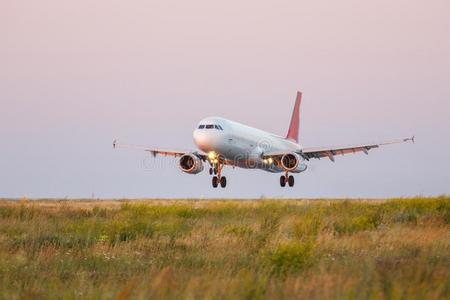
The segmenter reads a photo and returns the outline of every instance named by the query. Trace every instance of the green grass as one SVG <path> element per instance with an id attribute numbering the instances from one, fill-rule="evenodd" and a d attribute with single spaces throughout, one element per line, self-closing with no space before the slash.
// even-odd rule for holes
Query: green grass
<path id="1" fill-rule="evenodd" d="M 0 299 L 44 298 L 177 299 L 289 299 L 293 298 L 364 299 L 450 299 L 450 197 L 374 201 L 354 200 L 316 200 L 312 201 L 278 200 L 231 201 L 49 201 L 0 201 Z"/>

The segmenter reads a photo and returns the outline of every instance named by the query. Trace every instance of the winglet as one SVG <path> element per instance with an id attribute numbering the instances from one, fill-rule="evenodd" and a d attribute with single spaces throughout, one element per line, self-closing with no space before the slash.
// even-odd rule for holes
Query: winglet
<path id="1" fill-rule="evenodd" d="M 298 90 L 294 107 L 291 118 L 289 129 L 287 134 L 286 139 L 292 140 L 298 143 L 299 133 L 300 110 L 301 101 L 302 97 L 302 93 Z"/>
<path id="2" fill-rule="evenodd" d="M 410 137 L 412 138 L 407 138 L 403 140 L 404 142 L 411 141 L 414 145 L 415 143 L 415 136 Z"/>

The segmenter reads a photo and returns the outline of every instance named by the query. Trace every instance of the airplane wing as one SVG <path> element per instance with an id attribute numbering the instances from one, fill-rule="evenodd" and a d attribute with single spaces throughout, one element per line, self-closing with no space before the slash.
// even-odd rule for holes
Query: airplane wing
<path id="1" fill-rule="evenodd" d="M 411 140 L 414 144 L 415 138 L 413 135 L 413 137 L 379 143 L 366 144 L 360 145 L 347 146 L 337 147 L 313 148 L 304 148 L 303 150 L 295 151 L 294 152 L 300 155 L 306 159 L 306 160 L 310 160 L 311 158 L 315 158 L 319 159 L 324 157 L 328 157 L 331 161 L 335 161 L 334 157 L 337 155 L 342 155 L 361 152 L 368 154 L 368 151 L 375 148 L 379 148 L 381 146 L 407 142 Z M 276 160 L 281 158 L 284 155 L 289 153 L 286 152 L 265 152 L 261 157 L 265 159 L 272 158 Z"/>
<path id="2" fill-rule="evenodd" d="M 206 154 L 200 153 L 196 151 L 193 152 L 189 151 L 172 150 L 164 149 L 159 149 L 151 148 L 144 146 L 137 145 L 123 144 L 117 142 L 119 141 L 115 140 L 113 142 L 113 147 L 114 149 L 119 148 L 124 148 L 129 149 L 140 150 L 148 152 L 155 157 L 158 155 L 168 156 L 175 157 L 180 157 L 186 154 L 191 153 L 195 154 L 197 156 L 203 160 L 207 159 L 206 158 Z"/>
<path id="3" fill-rule="evenodd" d="M 317 148 L 307 148 L 303 149 L 302 154 L 303 157 L 308 160 L 312 158 L 316 158 L 319 159 L 324 157 L 328 157 L 332 161 L 334 162 L 334 156 L 338 155 L 342 155 L 360 152 L 364 152 L 367 156 L 369 150 L 380 147 L 381 146 L 402 143 L 410 141 L 414 143 L 416 137 L 412 136 L 414 137 L 390 141 L 379 143 L 368 144 L 351 146 L 341 147 Z"/>

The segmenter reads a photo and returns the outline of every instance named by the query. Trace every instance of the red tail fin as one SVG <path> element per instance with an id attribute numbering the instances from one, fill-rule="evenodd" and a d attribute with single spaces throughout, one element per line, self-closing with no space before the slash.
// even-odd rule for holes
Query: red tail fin
<path id="1" fill-rule="evenodd" d="M 301 102 L 302 94 L 301 92 L 297 92 L 297 95 L 292 115 L 288 132 L 286 138 L 294 141 L 298 143 L 299 132 L 299 128 L 300 114 L 299 116 L 300 110 L 300 106 Z"/>

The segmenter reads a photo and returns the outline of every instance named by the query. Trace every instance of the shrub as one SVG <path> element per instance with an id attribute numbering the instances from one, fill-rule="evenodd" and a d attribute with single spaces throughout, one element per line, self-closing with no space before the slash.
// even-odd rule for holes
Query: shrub
<path id="1" fill-rule="evenodd" d="M 125 242 L 133 240 L 140 236 L 151 237 L 153 236 L 155 230 L 152 224 L 140 221 L 133 222 L 115 222 L 109 227 L 107 236 L 109 237 L 110 244 L 114 245 L 120 242 Z"/>
<path id="2" fill-rule="evenodd" d="M 336 234 L 352 234 L 363 231 L 368 231 L 377 229 L 382 223 L 384 211 L 377 206 L 368 205 L 362 206 L 361 204 L 357 204 L 354 208 L 344 212 L 340 212 L 339 218 L 332 223 L 332 228 Z"/>
<path id="3" fill-rule="evenodd" d="M 253 229 L 248 226 L 231 225 L 227 225 L 224 229 L 224 231 L 225 233 L 234 235 L 238 237 L 244 237 L 251 236 L 253 232 Z"/>
<path id="4" fill-rule="evenodd" d="M 31 206 L 25 204 L 21 204 L 18 206 L 12 207 L 8 207 L 4 206 L 0 207 L 0 218 L 4 219 L 11 218 L 15 218 L 22 221 L 32 220 L 33 218 L 39 214 L 39 210 L 34 208 L 35 207 Z"/>
<path id="5" fill-rule="evenodd" d="M 415 211 L 409 210 L 405 210 L 407 211 L 401 211 L 394 215 L 393 222 L 396 223 L 407 223 L 415 225 L 417 224 L 417 215 Z"/>
<path id="6" fill-rule="evenodd" d="M 450 224 L 450 202 L 447 198 L 447 201 L 440 201 L 437 205 L 436 210 L 441 216 L 445 224 Z"/>
<path id="7" fill-rule="evenodd" d="M 297 242 L 291 242 L 293 243 L 282 244 L 278 246 L 276 250 L 271 253 L 270 258 L 270 262 L 273 271 L 277 274 L 284 274 L 291 271 L 298 271 L 307 266 L 312 264 L 314 246 L 312 242 L 307 242 L 303 243 Z"/>
<path id="8" fill-rule="evenodd" d="M 294 237 L 300 240 L 304 240 L 315 239 L 322 228 L 322 220 L 320 216 L 314 216 L 316 215 L 312 216 L 309 216 L 301 219 L 293 225 L 293 233 Z"/>
<path id="9" fill-rule="evenodd" d="M 156 206 L 144 204 L 126 204 L 128 203 L 122 205 L 121 212 L 124 212 L 126 216 L 130 218 L 134 218 L 145 217 L 155 219 L 170 217 L 194 218 L 200 216 L 204 214 L 204 210 L 200 209 L 196 209 L 191 206 L 185 204 L 183 205 L 160 206 Z"/>
<path id="10" fill-rule="evenodd" d="M 154 224 L 153 226 L 155 235 L 158 236 L 166 236 L 172 239 L 178 238 L 186 235 L 191 231 L 193 227 L 192 222 L 182 219 L 166 219 L 166 220 Z"/>

